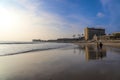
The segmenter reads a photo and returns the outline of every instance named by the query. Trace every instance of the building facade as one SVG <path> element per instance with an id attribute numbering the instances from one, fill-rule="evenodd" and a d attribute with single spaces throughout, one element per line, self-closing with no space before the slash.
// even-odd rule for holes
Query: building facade
<path id="1" fill-rule="evenodd" d="M 120 32 L 115 32 L 113 33 L 108 35 L 100 36 L 102 37 L 98 37 L 96 38 L 101 38 L 101 40 L 120 40 Z"/>
<path id="2" fill-rule="evenodd" d="M 100 36 L 98 37 L 105 35 L 105 29 L 101 28 L 88 28 L 88 27 L 84 29 L 85 39 L 86 40 L 92 40 L 94 36 Z"/>
<path id="3" fill-rule="evenodd" d="M 114 36 L 114 39 L 119 39 L 120 41 L 120 32 L 115 32 L 111 34 Z"/>

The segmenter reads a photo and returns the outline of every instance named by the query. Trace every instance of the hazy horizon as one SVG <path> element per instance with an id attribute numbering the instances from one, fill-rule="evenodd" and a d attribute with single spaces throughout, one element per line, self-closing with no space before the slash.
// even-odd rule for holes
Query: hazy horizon
<path id="1" fill-rule="evenodd" d="M 73 36 L 71 35 L 78 34 L 82 34 L 84 30 L 85 27 L 101 27 L 106 29 L 106 33 L 119 32 L 120 32 L 120 25 L 119 21 L 120 15 L 120 9 L 119 11 L 120 5 L 120 1 L 118 0 L 72 0 L 0 0 L 0 41 L 30 41 L 33 39 L 41 39 L 45 40 L 52 39 L 63 38 L 67 37 L 69 38 Z"/>

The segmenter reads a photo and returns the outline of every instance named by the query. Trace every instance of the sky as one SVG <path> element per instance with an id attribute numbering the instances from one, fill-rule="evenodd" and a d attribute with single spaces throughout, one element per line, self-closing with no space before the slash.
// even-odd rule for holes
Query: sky
<path id="1" fill-rule="evenodd" d="M 33 39 L 45 39 L 43 40 L 62 38 L 66 38 L 64 37 L 71 38 L 74 34 L 76 35 L 81 34 L 84 32 L 84 28 L 87 27 L 95 27 L 104 28 L 106 29 L 106 33 L 119 32 L 120 32 L 120 9 L 119 11 L 120 5 L 120 0 L 0 0 L 0 41 L 30 41 Z"/>

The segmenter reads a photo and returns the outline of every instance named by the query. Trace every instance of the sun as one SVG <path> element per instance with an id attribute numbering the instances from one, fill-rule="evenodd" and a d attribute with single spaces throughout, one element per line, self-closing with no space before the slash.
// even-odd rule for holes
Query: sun
<path id="1" fill-rule="evenodd" d="M 14 11 L 10 11 L 6 9 L 2 8 L 0 8 L 0 28 L 2 31 L 7 30 L 13 29 L 14 25 L 18 22 L 18 16 L 16 12 Z"/>

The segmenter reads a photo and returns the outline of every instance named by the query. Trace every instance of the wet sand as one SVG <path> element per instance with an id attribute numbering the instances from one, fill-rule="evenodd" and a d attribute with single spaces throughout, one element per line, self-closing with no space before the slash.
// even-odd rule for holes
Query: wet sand
<path id="1" fill-rule="evenodd" d="M 43 51 L 27 53 L 25 54 L 21 54 L 9 56 L 4 56 L 0 57 L 0 80 L 120 80 L 120 50 L 116 48 L 109 47 L 105 47 L 101 50 L 97 50 L 96 47 L 92 46 L 86 46 L 84 47 L 78 46 L 74 47 L 69 47 L 52 50 Z"/>
<path id="2" fill-rule="evenodd" d="M 120 48 L 120 43 L 115 43 L 109 42 L 111 43 L 107 42 L 103 42 L 103 46 L 111 47 Z M 92 42 L 88 43 L 74 43 L 77 45 L 83 46 L 88 45 L 89 46 L 94 45 L 95 47 L 96 43 L 95 42 Z"/>

